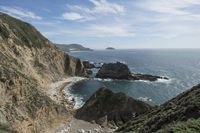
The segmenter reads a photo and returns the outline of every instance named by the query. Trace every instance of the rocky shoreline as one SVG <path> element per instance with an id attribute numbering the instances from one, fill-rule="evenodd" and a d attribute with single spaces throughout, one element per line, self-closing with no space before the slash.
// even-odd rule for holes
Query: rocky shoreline
<path id="1" fill-rule="evenodd" d="M 69 77 L 69 78 L 58 81 L 51 84 L 50 84 L 48 92 L 48 94 L 52 99 L 53 100 L 58 103 L 61 104 L 65 105 L 65 106 L 71 114 L 69 118 L 63 123 L 54 129 L 51 129 L 48 133 L 89 133 L 110 133 L 114 131 L 114 129 L 111 129 L 107 127 L 108 126 L 103 127 L 98 124 L 85 121 L 84 120 L 76 119 L 75 116 L 77 110 L 75 107 L 75 103 L 76 101 L 71 96 L 68 91 L 73 84 L 75 84 L 75 83 L 85 79 L 86 78 L 78 77 Z"/>

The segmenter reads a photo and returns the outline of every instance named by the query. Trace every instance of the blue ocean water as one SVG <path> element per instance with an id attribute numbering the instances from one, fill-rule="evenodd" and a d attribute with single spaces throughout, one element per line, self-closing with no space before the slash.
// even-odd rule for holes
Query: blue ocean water
<path id="1" fill-rule="evenodd" d="M 83 52 L 73 52 L 69 53 L 70 55 L 81 58 L 83 60 L 88 60 L 92 62 L 100 63 L 105 62 L 115 62 L 119 61 L 128 64 L 128 65 L 132 72 L 149 74 L 161 76 L 166 76 L 170 78 L 170 81 L 162 80 L 154 82 L 138 81 L 125 81 L 109 80 L 89 79 L 81 81 L 72 86 L 70 92 L 84 102 L 101 86 L 106 86 L 115 92 L 123 92 L 132 97 L 138 99 L 152 103 L 158 105 L 163 103 L 195 85 L 200 83 L 200 49 L 148 49 L 144 50 L 138 49 L 136 50 L 102 50 Z"/>

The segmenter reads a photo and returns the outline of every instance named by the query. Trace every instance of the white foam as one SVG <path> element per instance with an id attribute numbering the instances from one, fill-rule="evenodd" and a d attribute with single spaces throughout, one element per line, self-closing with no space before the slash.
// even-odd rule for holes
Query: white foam
<path id="1" fill-rule="evenodd" d="M 157 79 L 156 81 L 152 81 L 144 80 L 137 80 L 134 82 L 138 82 L 151 83 L 159 83 L 170 84 L 172 81 L 172 79 Z"/>
<path id="2" fill-rule="evenodd" d="M 172 80 L 170 79 L 159 79 L 154 82 L 163 83 L 167 83 L 167 84 L 171 83 Z"/>
<path id="3" fill-rule="evenodd" d="M 83 99 L 84 98 L 80 96 L 76 96 L 74 95 L 75 102 L 74 109 L 78 109 L 82 107 L 84 104 Z"/>
<path id="4" fill-rule="evenodd" d="M 152 102 L 152 99 L 148 97 L 140 97 L 137 99 L 145 102 Z"/>
<path id="5" fill-rule="evenodd" d="M 103 79 L 103 81 L 114 81 L 111 79 Z"/>
<path id="6" fill-rule="evenodd" d="M 151 83 L 151 81 L 145 80 L 135 80 L 135 82 L 142 82 L 147 83 Z M 134 80 L 133 79 L 133 81 L 134 81 Z"/>
<path id="7" fill-rule="evenodd" d="M 104 79 L 99 78 L 95 78 L 92 80 L 102 81 Z"/>
<path id="8" fill-rule="evenodd" d="M 86 79 L 87 78 L 77 77 L 72 77 L 68 79 L 69 83 L 66 87 L 65 85 L 64 92 L 65 94 L 67 99 L 72 102 L 74 102 L 74 109 L 78 109 L 79 108 L 84 104 L 83 99 L 83 97 L 76 95 L 70 93 L 70 91 L 73 85 L 78 82 Z"/>
<path id="9" fill-rule="evenodd" d="M 107 82 L 114 81 L 114 79 L 105 79 L 97 78 L 93 78 L 93 80 L 102 81 L 103 81 Z"/>

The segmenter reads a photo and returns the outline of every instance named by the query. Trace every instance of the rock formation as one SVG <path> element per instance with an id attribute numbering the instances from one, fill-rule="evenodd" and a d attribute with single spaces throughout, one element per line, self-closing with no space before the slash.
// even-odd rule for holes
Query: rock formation
<path id="1" fill-rule="evenodd" d="M 119 62 L 115 63 L 108 63 L 107 65 L 105 62 L 98 72 L 96 76 L 97 78 L 101 78 L 106 79 L 106 78 L 117 79 L 127 79 L 127 80 L 131 79 L 131 75 L 132 76 L 130 71 L 127 65 L 126 65 L 122 63 Z"/>
<path id="2" fill-rule="evenodd" d="M 85 120 L 90 122 L 94 121 L 99 124 L 104 125 L 114 125 L 118 126 L 128 121 L 134 117 L 144 113 L 148 111 L 152 108 L 151 106 L 141 101 L 136 100 L 130 97 L 129 97 L 123 93 L 114 93 L 110 90 L 106 88 L 100 88 L 98 91 L 89 98 L 82 108 L 78 109 L 76 114 L 75 117 L 79 119 Z"/>
<path id="3" fill-rule="evenodd" d="M 142 80 L 155 81 L 159 79 L 169 79 L 165 77 L 155 76 L 147 74 L 134 74 L 134 73 L 132 74 L 127 65 L 119 62 L 115 63 L 111 63 L 105 64 L 107 63 L 103 64 L 103 65 L 98 72 L 96 76 L 98 78 L 106 79 L 108 78 L 112 79 L 129 80 Z"/>
<path id="4" fill-rule="evenodd" d="M 51 83 L 61 79 L 70 76 L 76 75 L 77 76 L 85 76 L 86 73 L 83 65 L 80 59 L 71 57 L 63 52 L 55 46 L 47 39 L 38 32 L 34 27 L 29 24 L 14 18 L 0 12 L 0 132 L 23 132 L 27 133 L 34 132 L 42 132 L 46 131 L 57 124 L 67 119 L 71 112 L 62 105 L 57 103 L 47 96 L 48 86 Z"/>
<path id="5" fill-rule="evenodd" d="M 86 69 L 90 69 L 95 68 L 95 65 L 91 63 L 88 61 L 83 61 L 83 64 Z"/>

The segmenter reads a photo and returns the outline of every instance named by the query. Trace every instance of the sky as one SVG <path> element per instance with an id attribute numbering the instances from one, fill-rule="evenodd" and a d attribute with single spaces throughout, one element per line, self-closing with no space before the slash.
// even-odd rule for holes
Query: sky
<path id="1" fill-rule="evenodd" d="M 140 48 L 200 48 L 200 0 L 0 0 L 0 11 L 28 22 L 35 26 L 39 31 L 51 41 L 55 43 L 67 44 L 78 43 L 90 48 L 97 49 L 103 49 L 107 47 L 113 47 L 121 49 Z"/>

